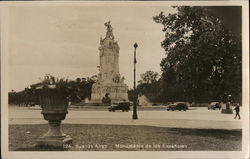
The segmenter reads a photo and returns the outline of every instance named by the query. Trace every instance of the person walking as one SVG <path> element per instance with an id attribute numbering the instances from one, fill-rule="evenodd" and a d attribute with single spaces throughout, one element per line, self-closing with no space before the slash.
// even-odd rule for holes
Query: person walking
<path id="1" fill-rule="evenodd" d="M 234 109 L 236 112 L 236 114 L 234 118 L 235 120 L 238 115 L 238 119 L 240 119 L 240 114 L 239 116 L 240 108 L 238 103 Z"/>

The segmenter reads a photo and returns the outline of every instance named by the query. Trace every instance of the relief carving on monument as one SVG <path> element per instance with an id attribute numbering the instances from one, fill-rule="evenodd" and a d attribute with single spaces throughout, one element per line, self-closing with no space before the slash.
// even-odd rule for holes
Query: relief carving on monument
<path id="1" fill-rule="evenodd" d="M 116 40 L 113 44 L 113 48 L 112 48 L 115 52 L 119 52 L 119 48 L 120 49 L 117 41 Z"/>
<path id="2" fill-rule="evenodd" d="M 114 77 L 112 79 L 114 83 L 124 83 L 125 77 L 124 76 L 120 77 L 120 74 L 118 74 L 114 75 Z"/>
<path id="3" fill-rule="evenodd" d="M 127 93 L 127 90 L 123 87 L 121 87 L 120 90 L 121 93 Z"/>
<path id="4" fill-rule="evenodd" d="M 103 93 L 110 93 L 111 92 L 111 88 L 109 87 L 103 87 L 102 92 Z"/>
<path id="5" fill-rule="evenodd" d="M 121 83 L 124 83 L 125 77 L 123 75 L 122 78 L 120 80 Z"/>
<path id="6" fill-rule="evenodd" d="M 110 53 L 118 53 L 120 48 L 119 47 L 117 42 L 116 41 L 114 42 L 110 42 L 109 41 L 108 46 L 104 45 L 102 41 L 104 40 L 102 39 L 100 39 L 100 41 L 101 47 L 100 45 L 99 50 L 101 54 L 101 56 L 102 56 L 105 50 L 111 50 L 112 52 Z"/>
<path id="7" fill-rule="evenodd" d="M 120 83 L 120 74 L 118 74 L 114 75 L 114 77 L 112 79 L 114 83 Z"/>
<path id="8" fill-rule="evenodd" d="M 91 91 L 91 93 L 96 93 L 96 90 L 94 85 L 93 84 Z"/>
<path id="9" fill-rule="evenodd" d="M 104 49 L 105 45 L 103 44 L 104 38 L 103 40 L 101 36 L 100 39 L 100 45 L 99 50 L 101 54 L 100 56 L 104 55 L 103 54 Z"/>
<path id="10" fill-rule="evenodd" d="M 98 73 L 96 83 L 99 84 L 102 82 L 102 78 L 101 73 Z"/>

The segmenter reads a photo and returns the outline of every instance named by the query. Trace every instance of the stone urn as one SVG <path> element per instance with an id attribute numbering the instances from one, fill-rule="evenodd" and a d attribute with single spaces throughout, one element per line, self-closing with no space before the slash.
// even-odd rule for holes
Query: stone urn
<path id="1" fill-rule="evenodd" d="M 61 127 L 61 121 L 65 119 L 67 112 L 68 114 L 67 108 L 68 110 L 68 99 L 66 93 L 63 92 L 59 89 L 54 86 L 56 85 L 49 85 L 47 89 L 41 88 L 37 88 L 39 95 L 40 99 L 40 103 L 42 110 L 41 114 L 42 113 L 45 120 L 47 120 L 49 125 L 49 129 L 48 132 L 43 135 L 37 140 L 36 145 L 37 146 L 49 146 L 63 148 L 68 146 L 72 144 L 72 139 L 70 136 L 63 133 Z"/>

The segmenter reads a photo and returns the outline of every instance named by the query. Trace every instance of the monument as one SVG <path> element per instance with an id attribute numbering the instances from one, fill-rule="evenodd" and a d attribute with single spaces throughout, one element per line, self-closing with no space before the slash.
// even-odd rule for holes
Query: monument
<path id="1" fill-rule="evenodd" d="M 113 34 L 113 29 L 110 23 L 112 23 L 109 21 L 104 24 L 107 28 L 106 36 L 104 39 L 100 38 L 99 56 L 100 58 L 100 67 L 98 77 L 96 82 L 92 86 L 91 103 L 102 103 L 102 99 L 108 95 L 111 100 L 111 103 L 117 103 L 123 101 L 128 101 L 128 97 L 127 90 L 128 92 L 128 87 L 124 82 L 125 79 L 123 75 L 122 78 L 119 72 L 119 49 L 120 49 L 117 41 L 115 41 L 115 38 Z"/>

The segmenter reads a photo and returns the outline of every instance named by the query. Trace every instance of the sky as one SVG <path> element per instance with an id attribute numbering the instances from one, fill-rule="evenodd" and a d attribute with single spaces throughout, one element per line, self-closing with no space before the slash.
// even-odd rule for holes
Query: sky
<path id="1" fill-rule="evenodd" d="M 8 27 L 9 59 L 8 79 L 9 77 L 9 90 L 20 91 L 32 84 L 40 82 L 40 78 L 43 78 L 45 74 L 50 74 L 56 77 L 72 79 L 87 77 L 98 74 L 99 58 L 99 50 L 100 36 L 105 37 L 106 29 L 104 23 L 110 20 L 115 38 L 120 46 L 120 54 L 119 59 L 120 74 L 125 76 L 125 82 L 131 89 L 133 84 L 133 45 L 136 41 L 138 45 L 137 52 L 137 82 L 140 78 L 140 74 L 148 70 L 156 71 L 160 73 L 160 60 L 165 57 L 165 53 L 160 43 L 164 38 L 164 32 L 162 32 L 162 25 L 154 22 L 152 17 L 159 14 L 162 10 L 165 14 L 174 13 L 176 10 L 168 6 L 88 6 L 14 6 L 9 8 Z"/>

